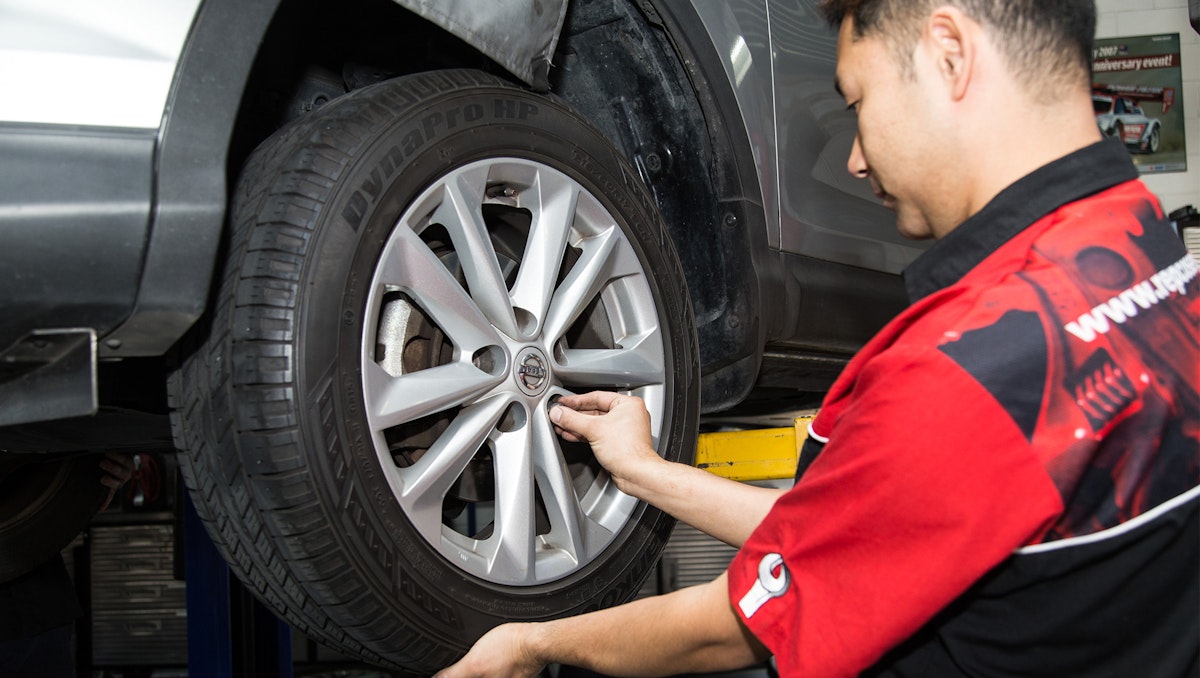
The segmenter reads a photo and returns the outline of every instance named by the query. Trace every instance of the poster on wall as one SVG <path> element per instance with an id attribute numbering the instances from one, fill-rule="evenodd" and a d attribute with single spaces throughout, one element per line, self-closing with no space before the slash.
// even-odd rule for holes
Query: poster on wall
<path id="1" fill-rule="evenodd" d="M 1179 33 L 1103 39 L 1096 39 L 1093 54 L 1093 101 L 1097 124 L 1106 135 L 1121 139 L 1132 155 L 1135 164 L 1142 173 L 1187 171 L 1187 159 L 1183 106 Z"/>

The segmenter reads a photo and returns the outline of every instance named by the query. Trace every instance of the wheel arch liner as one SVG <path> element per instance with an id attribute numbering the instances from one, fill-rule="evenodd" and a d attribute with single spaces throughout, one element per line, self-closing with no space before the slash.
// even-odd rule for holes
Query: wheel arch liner
<path id="1" fill-rule="evenodd" d="M 766 238 L 766 216 L 750 143 L 721 61 L 694 8 L 687 4 L 643 2 L 575 3 L 568 12 L 552 79 L 554 90 L 613 139 L 653 192 L 684 268 L 697 323 L 702 361 L 702 410 L 715 412 L 742 399 L 754 383 L 765 329 L 758 315 L 763 283 L 783 280 Z"/>
<path id="2" fill-rule="evenodd" d="M 567 11 L 567 0 L 510 0 L 506 2 L 479 2 L 475 0 L 394 0 L 400 5 L 439 26 L 476 48 L 538 91 L 547 91 L 551 61 Z"/>

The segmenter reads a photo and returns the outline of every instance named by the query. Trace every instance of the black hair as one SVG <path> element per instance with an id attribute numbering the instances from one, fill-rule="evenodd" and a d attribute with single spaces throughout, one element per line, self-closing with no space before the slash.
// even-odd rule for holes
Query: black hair
<path id="1" fill-rule="evenodd" d="M 848 17 L 853 20 L 853 37 L 880 36 L 887 42 L 898 59 L 902 72 L 911 73 L 911 51 L 920 35 L 923 22 L 936 7 L 947 5 L 956 7 L 985 27 L 1017 77 L 1030 84 L 1062 85 L 1082 83 L 1090 87 L 1092 49 L 1096 23 L 1096 8 L 1093 0 L 822 0 L 820 8 L 827 21 L 836 28 Z"/>

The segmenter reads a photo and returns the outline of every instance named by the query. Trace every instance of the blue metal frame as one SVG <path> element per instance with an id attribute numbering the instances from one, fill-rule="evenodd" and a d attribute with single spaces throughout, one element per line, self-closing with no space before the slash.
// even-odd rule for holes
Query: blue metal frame
<path id="1" fill-rule="evenodd" d="M 216 678 L 233 678 L 237 676 L 252 676 L 256 678 L 293 678 L 291 627 L 264 607 L 233 579 L 225 562 L 209 538 L 189 496 L 185 495 L 183 503 L 184 552 L 188 625 L 188 674 Z"/>

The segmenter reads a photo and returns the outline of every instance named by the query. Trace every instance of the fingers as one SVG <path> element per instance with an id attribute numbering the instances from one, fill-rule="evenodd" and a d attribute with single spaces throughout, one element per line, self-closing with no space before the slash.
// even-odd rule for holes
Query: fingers
<path id="1" fill-rule="evenodd" d="M 459 662 L 437 673 L 434 678 L 528 678 L 536 675 L 545 667 L 544 662 L 532 656 L 524 638 L 522 629 L 528 625 L 506 624 L 491 631 L 483 636 Z"/>
<path id="2" fill-rule="evenodd" d="M 100 479 L 100 484 L 105 487 L 115 491 L 123 485 L 124 481 L 122 481 L 109 475 L 102 475 Z"/>
<path id="3" fill-rule="evenodd" d="M 110 489 L 102 500 L 99 509 L 98 507 L 98 512 L 102 512 L 106 510 L 112 502 L 116 495 L 117 489 Z"/>
<path id="4" fill-rule="evenodd" d="M 602 428 L 611 424 L 603 418 L 618 411 L 624 414 L 630 412 L 646 412 L 645 405 L 641 398 L 604 391 L 597 391 L 585 394 L 562 397 L 549 413 L 551 420 L 556 426 L 556 431 L 565 439 L 572 442 L 595 441 Z"/>
<path id="5" fill-rule="evenodd" d="M 594 391 L 584 394 L 563 396 L 559 401 L 560 404 L 577 411 L 601 413 L 608 412 L 623 398 L 635 398 L 631 396 L 624 396 L 620 394 L 607 391 Z"/>
<path id="6" fill-rule="evenodd" d="M 549 413 L 551 421 L 555 424 L 556 430 L 563 438 L 571 442 L 581 442 L 589 439 L 589 433 L 595 416 L 575 411 L 567 406 L 560 404 L 552 407 Z"/>
<path id="7" fill-rule="evenodd" d="M 113 452 L 107 452 L 104 458 L 100 460 L 99 466 L 102 471 L 99 481 L 102 486 L 109 489 L 102 501 L 99 511 L 104 511 L 110 505 L 119 489 L 131 478 L 133 471 L 133 460 L 130 455 Z"/>
<path id="8" fill-rule="evenodd" d="M 117 489 L 132 477 L 133 469 L 133 461 L 129 455 L 110 452 L 98 463 L 103 473 L 100 480 L 101 484 L 112 489 Z"/>

